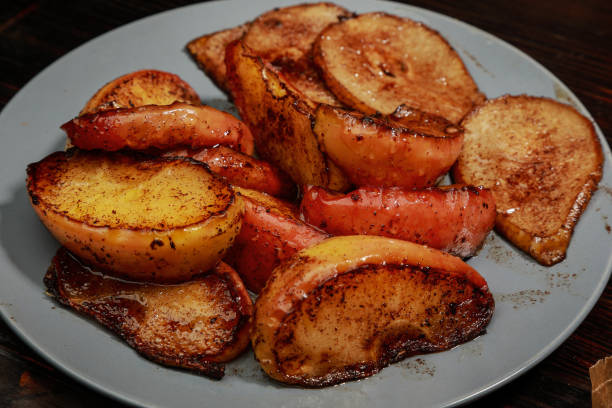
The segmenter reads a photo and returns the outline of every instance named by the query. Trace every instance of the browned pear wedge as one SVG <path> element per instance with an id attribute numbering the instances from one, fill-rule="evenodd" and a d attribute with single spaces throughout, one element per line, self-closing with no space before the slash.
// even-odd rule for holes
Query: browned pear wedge
<path id="1" fill-rule="evenodd" d="M 458 55 L 441 35 L 423 24 L 412 20 L 383 13 L 368 13 L 331 25 L 321 33 L 314 45 L 313 53 L 315 63 L 320 67 L 325 82 L 339 100 L 348 106 L 366 113 L 380 112 L 388 115 L 402 104 L 444 117 L 455 124 L 472 109 L 474 103 L 480 103 L 484 98 Z"/>
<path id="2" fill-rule="evenodd" d="M 575 225 L 588 203 L 602 175 L 603 156 L 600 143 L 590 120 L 580 114 L 573 108 L 550 99 L 522 95 L 518 96 L 505 96 L 489 101 L 475 109 L 462 123 L 465 129 L 465 144 L 452 173 L 456 181 L 484 186 L 492 190 L 497 206 L 496 230 L 543 265 L 552 265 L 563 260 Z"/>
<path id="3" fill-rule="evenodd" d="M 209 273 L 182 284 L 168 285 L 135 283 L 108 277 L 86 266 L 64 248 L 60 248 L 53 260 L 44 279 L 47 289 L 59 302 L 95 319 L 121 337 L 132 347 L 146 357 L 161 364 L 193 370 L 219 380 L 224 374 L 224 362 L 232 360 L 249 345 L 250 318 L 253 312 L 251 299 L 235 271 L 225 263 L 220 263 Z"/>
<path id="4" fill-rule="evenodd" d="M 83 151 L 72 149 L 66 152 L 56 152 L 39 161 L 28 166 L 27 188 L 33 208 L 44 224 L 61 244 L 86 262 L 111 274 L 132 280 L 155 282 L 180 282 L 207 271 L 216 265 L 231 245 L 241 226 L 242 203 L 237 201 L 231 187 L 219 177 L 212 174 L 205 164 L 188 159 L 151 157 L 125 152 Z"/>
<path id="5" fill-rule="evenodd" d="M 225 49 L 229 43 L 242 37 L 248 28 L 248 23 L 202 36 L 195 39 L 188 43 L 186 47 L 189 53 L 198 65 L 213 82 L 224 92 L 229 95 L 229 87 L 227 82 L 225 60 Z"/>
<path id="6" fill-rule="evenodd" d="M 393 186 L 411 188 L 421 188 L 434 185 L 441 176 L 448 172 L 461 150 L 463 138 L 463 130 L 442 117 L 422 112 L 402 105 L 390 116 L 370 116 L 356 111 L 352 111 L 321 104 L 316 108 L 314 130 L 323 150 L 344 173 L 351 182 L 358 186 Z"/>
<path id="7" fill-rule="evenodd" d="M 258 152 L 262 158 L 274 164 L 284 171 L 299 185 L 309 184 L 323 186 L 333 190 L 346 190 L 349 186 L 348 181 L 342 173 L 321 151 L 317 140 L 312 130 L 313 112 L 313 103 L 268 66 L 254 53 L 240 41 L 235 41 L 226 48 L 227 73 L 234 102 L 240 113 L 242 119 L 253 133 Z"/>
<path id="8" fill-rule="evenodd" d="M 347 18 L 350 14 L 347 10 L 332 3 L 312 3 L 274 9 L 263 14 L 251 23 L 243 39 L 243 43 L 281 72 L 283 76 L 308 98 L 315 102 L 336 105 L 342 105 L 327 88 L 312 60 L 312 44 L 323 29 L 330 24 L 337 22 L 342 18 Z"/>
<path id="9" fill-rule="evenodd" d="M 178 101 L 193 104 L 200 105 L 200 98 L 191 86 L 175 74 L 156 70 L 141 70 L 124 75 L 111 81 L 98 90 L 94 96 L 89 100 L 81 111 L 80 115 L 109 109 L 124 108 L 130 108 L 147 105 L 168 105 Z"/>
<path id="10" fill-rule="evenodd" d="M 494 310 L 494 300 L 484 279 L 472 268 L 456 257 L 415 243 L 374 236 L 349 236 L 330 238 L 299 252 L 276 268 L 256 302 L 252 342 L 256 358 L 269 376 L 280 382 L 311 387 L 320 387 L 370 376 L 392 363 L 414 354 L 446 350 L 460 343 L 470 340 L 484 332 Z"/>

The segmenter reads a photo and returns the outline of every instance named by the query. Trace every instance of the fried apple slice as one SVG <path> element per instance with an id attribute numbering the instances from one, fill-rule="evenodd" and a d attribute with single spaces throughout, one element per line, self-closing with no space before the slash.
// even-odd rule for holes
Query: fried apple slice
<path id="1" fill-rule="evenodd" d="M 211 148 L 195 149 L 178 149 L 165 151 L 163 155 L 167 157 L 188 157 L 207 164 L 211 171 L 225 178 L 230 184 L 259 191 L 282 198 L 295 199 L 297 192 L 297 188 L 290 178 L 281 170 L 267 162 L 244 154 L 224 146 L 216 146 Z"/>
<path id="2" fill-rule="evenodd" d="M 366 113 L 380 112 L 388 115 L 402 104 L 444 117 L 455 124 L 472 109 L 473 105 L 482 102 L 484 98 L 458 55 L 440 34 L 421 23 L 384 13 L 367 13 L 329 26 L 318 37 L 313 47 L 314 62 L 320 67 L 325 82 L 340 101 L 353 108 Z"/>
<path id="3" fill-rule="evenodd" d="M 145 357 L 162 364 L 191 370 L 219 380 L 224 374 L 224 363 L 233 359 L 245 350 L 249 342 L 250 321 L 253 311 L 251 299 L 235 271 L 226 264 L 220 263 L 208 274 L 200 276 L 191 281 L 175 285 L 164 285 L 135 283 L 108 277 L 86 266 L 64 248 L 59 248 L 43 280 L 48 291 L 57 301 L 93 318 L 114 332 Z"/>
<path id="4" fill-rule="evenodd" d="M 27 188 L 33 208 L 45 225 L 61 244 L 86 262 L 111 274 L 132 280 L 156 282 L 175 282 L 184 281 L 215 266 L 229 248 L 240 229 L 243 203 L 236 201 L 232 188 L 220 178 L 212 174 L 204 164 L 192 160 L 142 156 L 134 153 L 71 150 L 67 152 L 56 152 L 39 161 L 28 166 Z"/>
<path id="5" fill-rule="evenodd" d="M 600 143 L 590 120 L 580 114 L 573 108 L 550 99 L 527 96 L 511 96 L 507 95 L 487 102 L 474 110 L 462 123 L 465 128 L 465 145 L 453 171 L 454 179 L 458 182 L 482 185 L 492 190 L 497 206 L 496 230 L 543 265 L 550 266 L 563 260 L 575 225 L 588 203 L 602 175 L 603 156 Z"/>
<path id="6" fill-rule="evenodd" d="M 320 105 L 316 110 L 314 130 L 323 150 L 342 171 L 352 183 L 358 186 L 394 186 L 412 188 L 421 188 L 434 185 L 440 176 L 448 172 L 460 153 L 463 139 L 463 130 L 442 117 L 425 113 L 402 105 L 390 116 L 368 116 L 362 113 L 324 105 Z"/>
<path id="7" fill-rule="evenodd" d="M 269 376 L 280 382 L 311 387 L 320 387 L 370 376 L 392 363 L 414 354 L 446 350 L 483 333 L 493 313 L 494 301 L 486 282 L 476 271 L 457 257 L 413 243 L 375 236 L 348 236 L 330 238 L 316 245 L 301 251 L 285 261 L 276 269 L 255 304 L 254 326 L 251 339 L 256 358 Z"/>
<path id="8" fill-rule="evenodd" d="M 243 39 L 244 44 L 281 72 L 283 76 L 287 80 L 308 98 L 317 103 L 324 103 L 338 106 L 342 105 L 327 88 L 312 60 L 312 45 L 319 33 L 329 24 L 337 22 L 342 18 L 346 18 L 351 15 L 346 9 L 330 3 L 316 3 L 312 4 L 303 4 L 274 9 L 263 14 L 251 23 Z"/>
<path id="9" fill-rule="evenodd" d="M 240 188 L 236 188 L 240 199 L 244 202 L 245 211 L 242 222 L 242 228 L 233 245 L 224 259 L 238 271 L 248 289 L 258 294 L 266 283 L 273 270 L 279 265 L 281 261 L 291 256 L 298 251 L 326 239 L 329 235 L 301 221 L 297 214 L 296 208 L 287 203 L 261 192 Z"/>
<path id="10" fill-rule="evenodd" d="M 239 41 L 229 44 L 226 50 L 227 73 L 234 102 L 240 113 L 240 116 L 253 132 L 258 152 L 262 158 L 274 164 L 283 170 L 299 185 L 309 184 L 322 186 L 339 191 L 346 190 L 349 186 L 348 181 L 338 168 L 320 151 L 318 142 L 312 130 L 313 108 L 312 102 L 287 83 L 272 69 L 266 66 L 263 61 Z"/>
<path id="11" fill-rule="evenodd" d="M 183 146 L 192 148 L 211 147 L 218 144 L 227 145 L 248 154 L 253 154 L 254 150 L 253 136 L 245 124 L 230 114 L 205 105 L 197 106 L 180 102 L 176 102 L 166 106 L 150 105 L 133 108 L 120 108 L 79 116 L 61 126 L 74 146 L 87 150 L 98 149 L 112 151 L 128 148 L 135 150 L 143 150 L 151 148 L 165 149 Z"/>
<path id="12" fill-rule="evenodd" d="M 419 190 L 411 190 L 394 187 L 363 187 L 346 194 L 332 193 L 320 187 L 310 186 L 305 190 L 299 211 L 305 221 L 334 235 L 376 235 L 405 240 L 435 248 L 462 257 L 473 256 L 495 224 L 495 203 L 491 191 L 480 187 L 466 186 L 449 186 Z"/>
<path id="13" fill-rule="evenodd" d="M 202 36 L 195 39 L 188 43 L 186 47 L 189 53 L 198 65 L 220 90 L 229 95 L 229 87 L 227 82 L 226 69 L 224 58 L 226 48 L 229 43 L 242 37 L 248 28 L 248 23 Z"/>
<path id="14" fill-rule="evenodd" d="M 140 70 L 117 78 L 103 86 L 85 105 L 79 115 L 87 114 L 109 109 L 124 108 L 130 108 L 147 105 L 168 105 L 178 101 L 196 105 L 200 105 L 200 98 L 191 86 L 175 74 L 156 70 Z"/>

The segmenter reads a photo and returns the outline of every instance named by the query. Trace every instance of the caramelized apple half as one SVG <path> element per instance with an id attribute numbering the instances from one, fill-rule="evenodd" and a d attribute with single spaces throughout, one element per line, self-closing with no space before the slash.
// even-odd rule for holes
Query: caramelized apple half
<path id="1" fill-rule="evenodd" d="M 231 245 L 241 226 L 242 204 L 236 200 L 232 188 L 221 179 L 211 173 L 204 164 L 187 159 L 154 158 L 131 153 L 91 151 L 72 150 L 56 153 L 28 166 L 27 187 L 33 207 L 44 224 L 62 245 L 88 263 L 117 276 L 139 281 L 168 282 L 184 281 L 215 266 Z"/>
<path id="2" fill-rule="evenodd" d="M 431 186 L 444 174 L 449 170 L 461 151 L 463 136 L 462 129 L 443 118 L 416 110 L 401 106 L 391 116 L 368 116 L 362 113 L 324 105 L 320 105 L 316 110 L 314 130 L 322 149 L 344 173 L 352 183 L 358 186 L 395 186 L 411 188 L 421 188 Z"/>
<path id="3" fill-rule="evenodd" d="M 245 350 L 249 341 L 250 320 L 253 310 L 251 299 L 235 271 L 223 263 L 218 264 L 209 274 L 201 275 L 186 283 L 167 285 L 135 283 L 108 277 L 86 266 L 63 247 L 59 249 L 44 279 L 47 289 L 57 300 L 81 313 L 91 316 L 125 340 L 129 345 L 146 357 L 161 364 L 193 370 L 219 380 L 224 374 L 224 362 L 231 360 Z"/>
<path id="4" fill-rule="evenodd" d="M 414 354 L 445 350 L 482 334 L 493 315 L 494 301 L 486 282 L 476 271 L 458 258 L 433 249 L 404 241 L 372 236 L 349 236 L 330 238 L 298 253 L 285 261 L 276 269 L 256 302 L 252 343 L 256 357 L 267 374 L 281 382 L 304 386 L 319 387 L 370 376 L 389 364 Z"/>

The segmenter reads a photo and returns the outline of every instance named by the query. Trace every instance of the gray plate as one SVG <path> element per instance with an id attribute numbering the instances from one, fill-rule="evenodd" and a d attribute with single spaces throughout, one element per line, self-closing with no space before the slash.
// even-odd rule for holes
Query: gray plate
<path id="1" fill-rule="evenodd" d="M 57 367 L 98 390 L 132 404 L 151 406 L 239 406 L 260 407 L 283 406 L 351 407 L 394 406 L 447 406 L 469 401 L 513 379 L 551 353 L 578 326 L 600 296 L 610 274 L 612 238 L 605 228 L 607 218 L 612 216 L 610 150 L 598 128 L 606 159 L 603 181 L 578 224 L 565 262 L 551 268 L 543 268 L 492 233 L 481 252 L 469 262 L 486 278 L 498 304 L 486 335 L 446 352 L 408 359 L 383 370 L 379 375 L 363 380 L 321 390 L 310 390 L 285 387 L 267 380 L 258 368 L 250 351 L 227 367 L 227 375 L 220 383 L 189 373 L 161 367 L 140 357 L 113 335 L 91 321 L 59 306 L 43 294 L 42 276 L 58 246 L 31 210 L 24 187 L 25 165 L 63 148 L 64 136 L 57 126 L 74 116 L 101 85 L 122 74 L 139 69 L 152 68 L 174 72 L 193 85 L 207 103 L 228 108 L 224 97 L 183 52 L 184 44 L 199 35 L 242 23 L 281 3 L 269 0 L 216 2 L 187 7 L 152 16 L 107 33 L 67 54 L 39 74 L 13 98 L 0 115 L 0 271 L 0 309 L 5 320 L 26 342 Z M 347 0 L 338 2 L 358 12 L 382 10 L 419 20 L 440 31 L 462 56 L 475 80 L 488 97 L 522 93 L 551 97 L 570 104 L 589 117 L 588 112 L 566 86 L 531 58 L 491 35 L 453 19 L 421 9 L 391 3 Z"/>

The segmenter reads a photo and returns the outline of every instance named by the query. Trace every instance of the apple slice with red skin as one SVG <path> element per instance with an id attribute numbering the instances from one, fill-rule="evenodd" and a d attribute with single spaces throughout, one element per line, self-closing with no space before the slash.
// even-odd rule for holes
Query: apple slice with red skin
<path id="1" fill-rule="evenodd" d="M 305 190 L 301 206 L 301 214 L 307 222 L 334 235 L 377 235 L 401 239 L 425 245 L 467 258 L 475 253 L 495 224 L 496 211 L 494 198 L 490 190 L 480 187 L 454 185 L 443 187 L 434 187 L 421 190 L 410 190 L 397 187 L 363 187 L 346 194 L 333 193 L 319 187 L 309 186 Z"/>
<path id="2" fill-rule="evenodd" d="M 313 129 L 321 148 L 344 173 L 352 184 L 359 186 L 397 186 L 409 188 L 421 188 L 434 185 L 441 176 L 448 172 L 460 153 L 463 141 L 463 129 L 443 118 L 401 105 L 393 114 L 386 116 L 366 114 L 322 104 L 316 109 Z"/>
<path id="3" fill-rule="evenodd" d="M 299 219 L 296 208 L 290 204 L 258 191 L 235 187 L 238 199 L 244 203 L 244 213 L 240 232 L 223 260 L 234 267 L 240 275 L 248 289 L 258 294 L 266 283 L 273 270 L 284 260 L 302 249 L 315 244 L 329 237 L 327 233 L 305 223 Z"/>
<path id="4" fill-rule="evenodd" d="M 182 147 L 196 148 L 209 147 L 219 144 L 229 146 L 249 155 L 254 153 L 254 142 L 252 134 L 245 124 L 231 115 L 206 105 L 193 105 L 181 102 L 176 102 L 170 105 L 149 105 L 132 108 L 113 109 L 87 114 L 77 117 L 61 126 L 74 146 L 86 150 L 99 149 L 113 151 L 128 148 L 135 150 L 144 150 L 152 148 L 163 149 Z"/>

